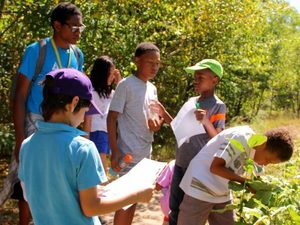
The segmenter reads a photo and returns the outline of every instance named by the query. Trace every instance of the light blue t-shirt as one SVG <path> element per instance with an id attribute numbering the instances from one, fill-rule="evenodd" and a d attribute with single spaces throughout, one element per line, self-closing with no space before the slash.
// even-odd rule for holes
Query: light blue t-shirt
<path id="1" fill-rule="evenodd" d="M 37 78 L 34 84 L 33 84 L 27 100 L 27 111 L 37 114 L 41 114 L 40 105 L 43 99 L 42 94 L 42 88 L 41 81 L 45 80 L 45 75 L 51 71 L 59 68 L 55 52 L 51 44 L 50 37 L 46 38 L 46 53 L 44 63 L 40 73 Z M 31 81 L 34 75 L 35 71 L 36 64 L 39 53 L 40 47 L 39 42 L 34 42 L 26 48 L 26 50 L 21 62 L 18 72 L 24 75 Z M 83 54 L 79 49 L 80 57 L 80 66 L 78 64 L 74 51 L 69 49 L 63 49 L 57 46 L 57 48 L 63 68 L 67 67 L 68 64 L 69 54 L 71 50 L 71 58 L 70 67 L 83 71 L 83 63 L 84 59 Z"/>
<path id="2" fill-rule="evenodd" d="M 76 225 L 100 225 L 99 217 L 86 217 L 81 210 L 79 199 L 79 191 L 92 187 L 107 181 L 105 173 L 100 160 L 98 152 L 93 142 L 79 135 L 85 135 L 86 133 L 68 125 L 60 123 L 53 123 L 37 121 L 37 131 L 23 142 L 20 153 L 19 176 L 20 180 L 24 183 L 26 196 L 32 213 L 33 219 L 35 225 L 52 225 L 50 224 L 63 225 L 69 224 Z"/>

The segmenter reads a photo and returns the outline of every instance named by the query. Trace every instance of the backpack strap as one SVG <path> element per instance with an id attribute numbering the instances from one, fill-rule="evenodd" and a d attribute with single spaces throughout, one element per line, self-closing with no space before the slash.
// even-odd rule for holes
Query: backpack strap
<path id="1" fill-rule="evenodd" d="M 44 64 L 46 53 L 46 41 L 45 39 L 41 39 L 39 42 L 40 47 L 39 52 L 39 53 L 36 63 L 35 72 L 33 77 L 32 78 L 30 87 L 29 92 L 30 90 L 32 85 L 35 81 L 40 73 Z"/>
<path id="2" fill-rule="evenodd" d="M 32 87 L 32 86 L 35 81 L 40 73 L 44 63 L 46 52 L 46 41 L 47 40 L 43 39 L 39 41 L 40 48 L 39 49 L 39 54 L 36 63 L 35 71 L 33 76 L 30 82 L 28 89 L 28 92 L 29 94 Z M 10 106 L 12 109 L 13 102 L 15 98 L 16 86 L 17 81 L 18 77 L 17 74 L 15 74 L 12 79 L 12 80 L 9 97 L 10 101 Z"/>
<path id="3" fill-rule="evenodd" d="M 81 63 L 80 57 L 80 53 L 78 47 L 75 45 L 71 45 L 71 48 L 73 51 L 77 60 L 78 66 L 79 67 Z"/>

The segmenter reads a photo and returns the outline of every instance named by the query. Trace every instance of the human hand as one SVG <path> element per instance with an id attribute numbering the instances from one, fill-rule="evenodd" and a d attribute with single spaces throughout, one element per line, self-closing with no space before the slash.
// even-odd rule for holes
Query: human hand
<path id="1" fill-rule="evenodd" d="M 152 186 L 141 190 L 137 192 L 137 201 L 139 202 L 146 203 L 150 201 L 153 195 L 154 187 L 155 186 Z"/>
<path id="2" fill-rule="evenodd" d="M 166 110 L 164 106 L 157 100 L 152 100 L 150 105 L 151 109 L 152 107 L 154 112 L 155 111 L 160 117 L 164 118 L 164 116 L 166 112 Z"/>
<path id="3" fill-rule="evenodd" d="M 152 130 L 150 131 L 156 132 L 160 130 L 162 122 L 163 122 L 163 119 L 156 119 L 158 118 L 150 119 L 152 118 L 148 119 L 148 124 L 149 130 Z"/>
<path id="4" fill-rule="evenodd" d="M 110 157 L 111 161 L 111 167 L 114 171 L 118 173 L 118 171 L 119 173 L 121 169 L 119 165 L 120 155 L 119 150 L 118 153 L 112 153 L 111 155 L 111 159 Z"/>
<path id="5" fill-rule="evenodd" d="M 117 69 L 115 69 L 114 72 L 114 83 L 117 85 L 121 80 L 122 79 L 120 71 Z"/>
<path id="6" fill-rule="evenodd" d="M 200 122 L 205 125 L 208 121 L 209 121 L 205 110 L 201 109 L 196 109 L 194 112 L 196 119 Z"/>

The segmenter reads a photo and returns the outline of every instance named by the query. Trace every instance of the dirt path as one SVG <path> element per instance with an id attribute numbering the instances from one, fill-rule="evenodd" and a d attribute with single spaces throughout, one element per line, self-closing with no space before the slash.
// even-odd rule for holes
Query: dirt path
<path id="1" fill-rule="evenodd" d="M 132 224 L 135 225 L 161 225 L 163 222 L 163 214 L 160 209 L 159 200 L 160 195 L 161 197 L 161 192 L 155 192 L 153 197 L 149 203 L 147 204 L 138 204 L 134 219 Z M 112 225 L 113 223 L 113 213 L 102 216 L 106 221 L 107 219 L 108 225 Z"/>

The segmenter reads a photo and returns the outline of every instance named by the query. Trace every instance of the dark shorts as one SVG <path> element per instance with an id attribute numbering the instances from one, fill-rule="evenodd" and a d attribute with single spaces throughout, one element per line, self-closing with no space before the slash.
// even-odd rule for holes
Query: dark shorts
<path id="1" fill-rule="evenodd" d="M 96 146 L 99 153 L 110 154 L 109 142 L 108 141 L 108 136 L 107 132 L 101 131 L 95 131 L 90 133 L 90 140 L 94 142 Z"/>
<path id="2" fill-rule="evenodd" d="M 25 200 L 23 194 L 23 189 L 22 189 L 20 181 L 18 182 L 14 185 L 13 192 L 11 196 L 12 199 L 23 200 Z"/>

